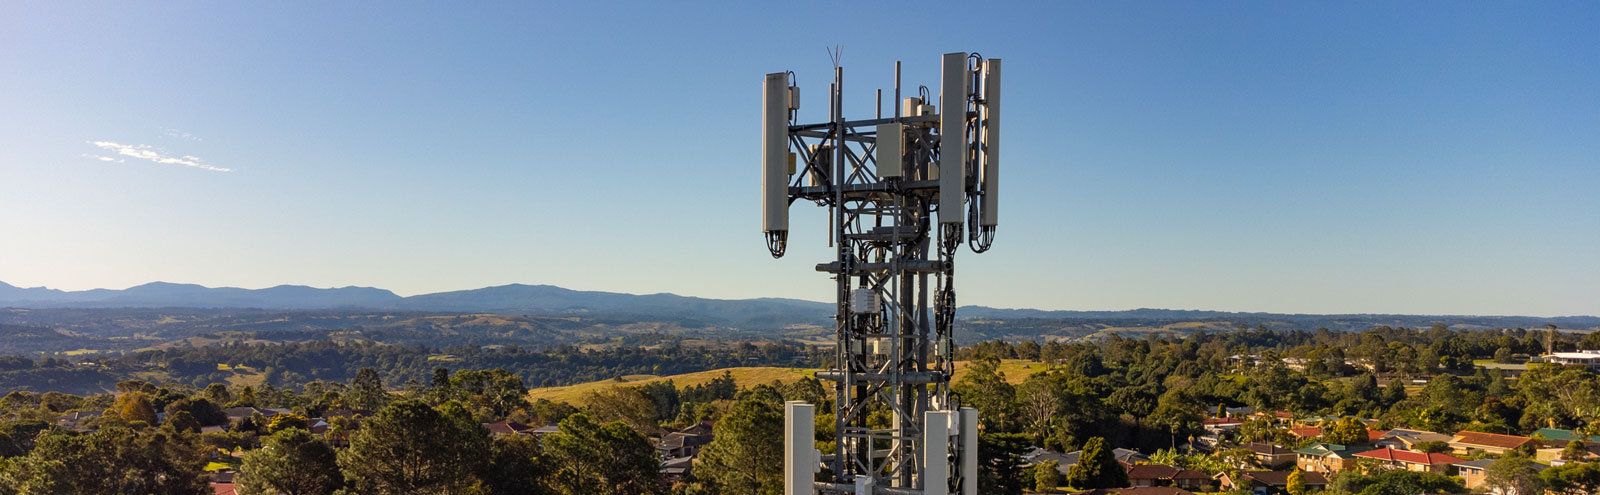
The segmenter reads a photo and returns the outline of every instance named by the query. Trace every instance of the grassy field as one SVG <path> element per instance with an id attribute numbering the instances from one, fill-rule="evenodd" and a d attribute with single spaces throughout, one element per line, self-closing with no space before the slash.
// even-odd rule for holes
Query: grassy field
<path id="1" fill-rule="evenodd" d="M 1047 369 L 1047 366 L 1042 363 L 1017 359 L 1002 360 L 999 370 L 1005 377 L 1006 381 L 1014 385 L 1019 384 L 1032 374 Z M 961 380 L 966 374 L 971 362 L 965 361 L 957 361 L 953 380 Z"/>
<path id="2" fill-rule="evenodd" d="M 1529 364 L 1514 364 L 1498 363 L 1491 359 L 1479 359 L 1473 361 L 1474 365 L 1488 369 L 1516 370 L 1525 371 L 1531 368 Z"/>
<path id="3" fill-rule="evenodd" d="M 722 376 L 724 372 L 729 372 L 741 387 L 747 387 L 759 384 L 769 384 L 775 381 L 790 382 L 812 374 L 815 370 L 800 368 L 766 367 L 737 367 L 668 376 L 642 375 L 627 375 L 618 380 L 606 380 L 559 387 L 538 388 L 530 390 L 528 397 L 531 402 L 540 399 L 577 404 L 590 392 L 617 386 L 637 386 L 659 381 L 672 380 L 675 386 L 682 387 L 707 383 Z"/>
<path id="4" fill-rule="evenodd" d="M 647 383 L 671 380 L 676 387 L 704 384 L 722 376 L 725 371 L 731 374 L 741 388 L 761 384 L 769 384 L 775 381 L 787 383 L 813 374 L 819 370 L 803 368 L 769 367 L 737 367 L 668 376 L 642 375 L 630 375 L 615 379 L 558 387 L 536 388 L 529 391 L 528 400 L 535 401 L 540 399 L 577 404 L 590 392 L 618 386 L 639 386 Z M 1029 374 L 1045 369 L 1044 364 L 1021 360 L 1004 360 L 1000 369 L 1008 381 L 1014 384 L 1023 381 Z M 967 373 L 968 362 L 957 362 L 955 377 L 959 380 Z"/>

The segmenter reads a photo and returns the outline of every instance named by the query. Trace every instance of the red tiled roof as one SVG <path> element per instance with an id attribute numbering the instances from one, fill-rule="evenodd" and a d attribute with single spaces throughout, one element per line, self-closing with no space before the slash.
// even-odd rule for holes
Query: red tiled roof
<path id="1" fill-rule="evenodd" d="M 214 495 L 237 495 L 236 485 L 231 483 L 211 483 L 210 486 L 214 491 Z"/>
<path id="2" fill-rule="evenodd" d="M 1386 430 L 1379 430 L 1368 428 L 1367 431 L 1367 435 L 1368 441 L 1375 441 L 1380 439 L 1389 432 Z"/>
<path id="3" fill-rule="evenodd" d="M 1468 431 L 1457 432 L 1455 439 L 1450 443 L 1494 447 L 1507 449 L 1516 448 L 1528 443 L 1533 442 L 1532 438 L 1527 437 Z"/>
<path id="4" fill-rule="evenodd" d="M 1177 468 L 1170 466 L 1154 464 L 1143 464 L 1134 466 L 1126 472 L 1129 479 L 1170 479 L 1181 471 Z"/>
<path id="5" fill-rule="evenodd" d="M 1398 450 L 1391 448 L 1384 448 L 1375 450 L 1357 453 L 1356 456 L 1382 460 L 1431 465 L 1440 464 L 1453 464 L 1465 461 L 1450 455 L 1439 453 L 1427 453 Z"/>
<path id="6" fill-rule="evenodd" d="M 1322 435 L 1322 431 L 1319 427 L 1311 426 L 1299 426 L 1295 427 L 1289 428 L 1289 432 L 1295 436 L 1304 438 L 1307 437 L 1318 437 Z"/>

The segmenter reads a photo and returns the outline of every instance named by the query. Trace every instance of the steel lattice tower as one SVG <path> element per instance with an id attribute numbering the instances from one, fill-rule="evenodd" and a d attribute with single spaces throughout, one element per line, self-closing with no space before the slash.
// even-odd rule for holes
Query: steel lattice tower
<path id="1" fill-rule="evenodd" d="M 914 97 L 900 98 L 900 64 L 895 65 L 894 116 L 883 117 L 880 89 L 878 117 L 870 120 L 847 120 L 842 113 L 843 68 L 835 66 L 827 122 L 804 124 L 794 122 L 800 94 L 789 72 L 766 75 L 763 114 L 764 230 L 772 256 L 782 257 L 787 241 L 788 205 L 802 199 L 829 208 L 830 238 L 837 259 L 815 267 L 836 279 L 836 362 L 817 377 L 834 382 L 835 449 L 810 457 L 811 406 L 792 402 L 786 409 L 786 494 L 826 492 L 909 494 L 975 493 L 976 410 L 958 410 L 948 388 L 953 371 L 954 254 L 964 241 L 976 252 L 987 251 L 993 238 L 998 204 L 998 119 L 1000 60 L 960 52 L 942 56 L 942 89 L 936 105 L 925 86 Z M 831 479 L 813 484 L 807 460 L 819 461 L 829 469 Z"/>

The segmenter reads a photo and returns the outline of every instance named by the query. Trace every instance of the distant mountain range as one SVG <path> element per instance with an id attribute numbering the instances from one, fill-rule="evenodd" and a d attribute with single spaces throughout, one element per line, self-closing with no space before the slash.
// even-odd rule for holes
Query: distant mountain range
<path id="1" fill-rule="evenodd" d="M 259 289 L 248 289 L 155 282 L 120 290 L 63 291 L 45 288 L 19 288 L 0 281 L 0 308 L 255 308 L 271 310 L 359 310 L 556 315 L 639 315 L 746 328 L 778 328 L 794 324 L 831 325 L 834 304 L 792 299 L 766 298 L 732 300 L 691 297 L 665 293 L 644 295 L 593 291 L 577 291 L 549 285 L 510 285 L 402 297 L 384 289 L 365 287 L 318 288 L 288 285 Z M 1437 323 L 1455 326 L 1494 328 L 1538 328 L 1550 323 L 1573 329 L 1600 329 L 1600 316 L 1543 317 L 1503 316 L 1347 315 L 1313 315 L 1153 309 L 1118 311 L 1055 311 L 967 306 L 957 309 L 962 319 L 1049 320 L 1074 322 L 1135 321 L 1148 325 L 1187 321 L 1225 321 L 1235 325 L 1265 325 L 1275 328 L 1329 328 L 1339 330 L 1363 329 L 1378 325 L 1422 327 Z"/>
<path id="2" fill-rule="evenodd" d="M 558 314 L 612 314 L 651 315 L 699 318 L 718 323 L 746 323 L 763 320 L 815 322 L 831 317 L 833 304 L 791 299 L 767 298 L 736 300 L 712 299 L 665 294 L 641 295 L 593 291 L 577 291 L 554 286 L 517 284 L 402 297 L 388 290 L 366 287 L 318 288 L 294 285 L 283 285 L 262 289 L 212 288 L 199 285 L 155 282 L 120 290 L 100 289 L 81 291 L 66 291 L 44 288 L 19 288 L 0 281 L 0 307 L 33 308 L 248 308 L 275 310 L 327 310 L 336 309 L 465 313 Z"/>
<path id="3" fill-rule="evenodd" d="M 284 285 L 262 289 L 245 289 L 229 287 L 210 288 L 199 285 L 153 282 L 121 290 L 99 289 L 80 291 L 64 291 L 46 288 L 19 288 L 0 281 L 0 306 L 23 307 L 182 307 L 212 308 L 319 309 L 342 307 L 378 307 L 390 305 L 404 299 L 388 290 L 362 287 L 349 287 L 322 289 L 304 286 Z"/>

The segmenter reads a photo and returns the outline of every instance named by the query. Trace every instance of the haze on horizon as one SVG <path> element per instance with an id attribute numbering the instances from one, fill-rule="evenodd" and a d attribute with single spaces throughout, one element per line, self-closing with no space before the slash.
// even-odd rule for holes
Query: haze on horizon
<path id="1" fill-rule="evenodd" d="M 848 115 L 871 116 L 873 89 L 890 89 L 893 60 L 904 61 L 906 86 L 936 85 L 938 54 L 966 50 L 1007 60 L 1003 214 L 993 251 L 957 255 L 959 304 L 1017 308 L 1109 310 L 1145 307 L 1267 312 L 1528 315 L 1600 314 L 1600 43 L 1600 4 L 1573 1 L 1532 5 L 1358 2 L 1342 4 L 1076 3 L 1010 7 L 965 17 L 927 6 L 859 5 L 766 11 L 760 3 L 686 7 L 656 3 L 455 5 L 0 3 L 0 116 L 0 174 L 0 282 L 71 290 L 121 288 L 155 281 L 258 288 L 282 284 L 379 287 L 407 295 L 522 283 L 630 293 L 669 292 L 700 297 L 829 299 L 833 285 L 811 267 L 830 258 L 820 211 L 796 204 L 788 256 L 770 259 L 758 231 L 759 82 L 764 73 L 794 69 L 803 92 L 802 120 L 820 120 L 832 67 L 823 48 L 842 45 Z"/>

